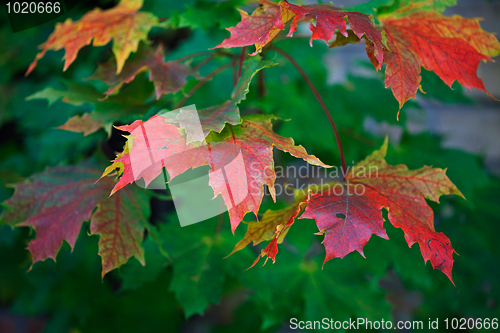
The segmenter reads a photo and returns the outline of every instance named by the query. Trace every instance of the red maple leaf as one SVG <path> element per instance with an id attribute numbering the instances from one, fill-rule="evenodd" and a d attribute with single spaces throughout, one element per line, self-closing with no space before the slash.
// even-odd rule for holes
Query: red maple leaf
<path id="1" fill-rule="evenodd" d="M 359 39 L 364 36 L 373 43 L 375 56 L 381 64 L 383 60 L 383 50 L 382 35 L 381 31 L 374 27 L 373 23 L 373 19 L 369 16 L 361 13 L 344 11 L 329 5 L 314 5 L 298 6 L 285 2 L 285 4 L 295 15 L 292 22 L 288 36 L 292 36 L 297 29 L 297 22 L 309 16 L 315 17 L 316 24 L 310 23 L 310 29 L 312 32 L 312 36 L 309 43 L 312 47 L 312 41 L 318 39 L 325 41 L 327 44 L 333 37 L 337 29 L 344 37 L 348 37 L 347 22 L 350 28 Z"/>
<path id="2" fill-rule="evenodd" d="M 287 36 L 292 36 L 297 29 L 297 22 L 310 16 L 315 17 L 316 25 L 311 22 L 310 27 L 312 34 L 310 42 L 311 46 L 314 39 L 320 39 L 328 43 L 333 37 L 337 29 L 347 38 L 347 23 L 358 38 L 366 37 L 375 47 L 375 55 L 381 65 L 383 58 L 383 44 L 382 33 L 374 26 L 372 17 L 361 13 L 344 11 L 329 5 L 316 5 L 298 6 L 282 0 L 278 4 L 265 0 L 259 0 L 262 6 L 256 9 L 250 16 L 245 12 L 240 10 L 242 17 L 241 21 L 236 27 L 228 28 L 232 36 L 224 41 L 216 48 L 223 47 L 227 48 L 245 46 L 255 44 L 256 50 L 252 55 L 259 53 L 280 31 L 284 30 L 284 26 L 293 19 Z"/>
<path id="3" fill-rule="evenodd" d="M 49 168 L 42 172 L 34 175 L 24 182 L 16 185 L 14 196 L 5 202 L 5 208 L 1 218 L 13 226 L 32 226 L 36 232 L 36 238 L 30 241 L 28 248 L 32 255 L 33 263 L 50 258 L 54 260 L 65 239 L 73 250 L 83 222 L 91 220 L 91 233 L 100 235 L 99 252 L 102 258 L 103 275 L 126 262 L 133 255 L 144 265 L 144 254 L 141 245 L 149 210 L 147 195 L 135 189 L 127 189 L 112 199 L 108 199 L 107 195 L 114 182 L 109 176 L 95 185 L 99 172 L 90 163 L 84 163 L 78 166 L 64 166 Z M 93 213 L 96 206 L 97 210 Z"/>
<path id="4" fill-rule="evenodd" d="M 177 125 L 170 123 L 166 117 L 155 115 L 145 122 L 138 120 L 129 125 L 125 125 L 117 127 L 119 130 L 131 133 L 126 144 L 123 152 L 118 154 L 112 165 L 106 168 L 101 178 L 110 173 L 116 170 L 121 177 L 115 185 L 111 193 L 111 195 L 124 187 L 128 184 L 143 178 L 146 186 L 158 176 L 162 172 L 162 168 L 166 167 L 169 172 L 170 177 L 173 178 L 189 169 L 206 164 L 206 158 L 199 154 L 198 159 L 200 161 L 197 165 L 194 160 L 188 157 L 188 154 L 195 154 L 199 143 L 188 144 L 186 141 L 186 134 Z"/>
<path id="5" fill-rule="evenodd" d="M 448 178 L 443 169 L 426 167 L 416 170 L 409 170 L 405 165 L 391 166 L 384 161 L 387 148 L 387 138 L 383 146 L 353 168 L 349 175 L 345 184 L 335 183 L 331 188 L 312 195 L 304 214 L 299 218 L 314 218 L 321 232 L 326 234 L 323 242 L 327 254 L 324 262 L 336 257 L 342 257 L 355 250 L 364 256 L 362 249 L 373 233 L 387 239 L 383 224 L 381 209 L 385 208 L 388 212 L 389 221 L 396 227 L 402 228 L 409 246 L 418 242 L 425 262 L 430 260 L 433 268 L 438 268 L 452 280 L 451 273 L 453 262 L 453 249 L 448 238 L 442 233 L 435 232 L 434 225 L 433 212 L 426 202 L 425 198 L 439 203 L 440 195 L 455 194 L 464 197 Z"/>
<path id="6" fill-rule="evenodd" d="M 366 191 L 370 192 L 372 189 L 366 189 L 365 195 L 361 196 L 355 195 L 348 195 L 347 192 L 354 193 L 354 186 L 350 186 L 339 186 L 332 190 L 319 195 L 313 195 L 312 199 L 301 218 L 314 218 L 320 231 L 324 231 L 325 235 L 323 243 L 326 249 L 326 257 L 325 262 L 331 259 L 338 257 L 342 258 L 349 253 L 357 250 L 364 258 L 363 248 L 373 233 L 382 238 L 389 239 L 383 227 L 383 221 L 381 209 L 382 205 L 369 201 L 370 196 Z"/>
<path id="7" fill-rule="evenodd" d="M 266 0 L 258 0 L 262 4 L 250 15 L 243 10 L 239 10 L 241 15 L 241 22 L 234 27 L 226 29 L 231 32 L 230 38 L 226 39 L 219 45 L 214 48 L 226 48 L 246 46 L 255 44 L 256 50 L 250 55 L 255 55 L 261 51 L 265 45 L 271 41 L 284 27 L 292 18 L 293 14 L 282 5 Z"/>
<path id="8" fill-rule="evenodd" d="M 245 186 L 249 191 L 247 197 L 239 204 L 232 207 L 229 212 L 233 232 L 248 211 L 257 215 L 263 195 L 263 184 L 267 185 L 273 199 L 275 200 L 274 182 L 276 177 L 274 170 L 274 164 L 272 153 L 273 146 L 294 156 L 303 159 L 313 165 L 327 166 L 314 156 L 308 155 L 302 146 L 295 146 L 293 139 L 281 137 L 272 131 L 271 118 L 265 115 L 253 115 L 245 118 L 244 122 L 238 126 L 231 126 L 223 131 L 216 141 L 220 142 L 231 143 L 224 145 L 222 149 L 211 151 L 211 166 L 213 170 L 218 170 L 228 163 L 227 157 L 233 154 L 228 150 L 235 146 L 241 152 L 246 171 L 247 179 Z M 225 181 L 220 177 L 210 177 L 210 184 L 216 194 L 221 193 L 227 206 L 230 207 L 233 194 L 229 191 Z M 231 171 L 239 170 L 235 168 L 227 171 L 227 179 L 240 179 L 240 175 Z"/>
<path id="9" fill-rule="evenodd" d="M 420 71 L 422 66 L 429 71 L 433 71 L 450 87 L 455 80 L 467 88 L 476 88 L 487 92 L 488 96 L 492 97 L 486 90 L 481 79 L 477 77 L 477 69 L 481 60 L 488 61 L 493 56 L 500 54 L 500 44 L 493 34 L 487 33 L 482 30 L 477 19 L 468 19 L 458 16 L 447 17 L 435 12 L 413 12 L 409 15 L 395 18 L 390 15 L 383 16 L 379 18 L 383 25 L 389 49 L 384 49 L 384 61 L 387 65 L 385 83 L 386 87 L 392 87 L 393 93 L 399 103 L 401 108 L 406 101 L 415 97 L 420 85 Z M 377 70 L 381 65 L 371 44 L 367 44 L 367 53 Z"/>

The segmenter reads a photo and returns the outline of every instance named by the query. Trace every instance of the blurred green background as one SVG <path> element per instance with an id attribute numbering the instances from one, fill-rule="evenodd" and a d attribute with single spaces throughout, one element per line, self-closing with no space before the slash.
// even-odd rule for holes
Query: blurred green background
<path id="1" fill-rule="evenodd" d="M 483 95 L 465 93 L 457 83 L 452 91 L 432 73 L 423 71 L 422 87 L 427 94 L 405 104 L 398 123 L 396 116 L 398 105 L 390 90 L 384 88 L 383 74 L 375 71 L 364 54 L 364 45 L 350 45 L 340 49 L 328 49 L 318 41 L 311 49 L 306 38 L 280 40 L 277 45 L 291 54 L 303 67 L 322 95 L 339 128 L 348 164 L 356 163 L 381 145 L 386 134 L 391 138 L 387 161 L 391 164 L 406 164 L 410 169 L 428 165 L 447 169 L 447 174 L 467 198 L 442 197 L 439 205 L 430 203 L 435 213 L 435 229 L 448 235 L 456 252 L 453 273 L 455 286 L 439 271 L 424 263 L 417 244 L 409 249 L 400 230 L 385 222 L 390 241 L 373 236 L 364 249 L 366 260 L 356 252 L 322 265 L 325 254 L 313 220 L 297 220 L 280 249 L 276 262 L 247 270 L 262 247 L 248 248 L 223 259 L 243 236 L 246 228 L 242 224 L 233 237 L 226 215 L 221 235 L 214 234 L 218 218 L 181 228 L 170 203 L 152 196 L 150 221 L 158 230 L 162 243 L 161 249 L 148 235 L 144 242 L 147 263 L 144 268 L 134 259 L 102 278 L 97 236 L 89 236 L 89 225 L 85 222 L 73 253 L 65 243 L 55 262 L 49 259 L 35 264 L 30 271 L 31 259 L 26 247 L 34 233 L 28 229 L 0 225 L 0 332 L 290 332 L 290 318 L 305 320 L 364 318 L 371 320 L 421 320 L 427 330 L 429 318 L 440 320 L 439 329 L 443 332 L 445 318 L 500 318 L 500 219 L 499 138 L 500 108 L 497 102 L 483 99 Z M 0 12 L 0 202 L 8 199 L 14 191 L 8 186 L 50 166 L 75 163 L 93 156 L 105 165 L 123 146 L 124 140 L 114 128 L 110 135 L 101 130 L 88 136 L 56 129 L 72 116 L 90 111 L 119 113 L 115 125 L 149 117 L 164 108 L 170 109 L 183 93 L 157 100 L 152 97 L 154 88 L 144 73 L 106 102 L 89 102 L 83 91 L 95 90 L 96 97 L 106 89 L 100 82 L 83 80 L 92 74 L 99 63 L 112 58 L 111 47 L 85 47 L 66 72 L 62 72 L 62 51 L 48 53 L 29 77 L 23 75 L 37 53 L 37 46 L 47 39 L 55 24 L 69 17 L 77 19 L 94 7 L 111 8 L 115 1 L 82 1 L 68 13 L 52 21 L 24 31 L 13 33 L 3 8 Z M 290 121 L 277 121 L 275 129 L 279 134 L 290 137 L 328 164 L 339 165 L 339 157 L 331 130 L 315 98 L 296 70 L 272 51 L 263 56 L 280 64 L 264 71 L 265 89 L 259 92 L 254 81 L 246 99 L 240 106 L 241 113 L 266 112 Z M 149 35 L 154 44 L 163 43 L 168 60 L 211 48 L 229 36 L 223 28 L 233 26 L 241 19 L 236 7 L 252 11 L 256 4 L 241 0 L 219 1 L 172 1 L 146 0 L 144 9 L 169 20 L 170 29 L 154 29 Z M 232 74 L 228 71 L 202 88 L 188 102 L 201 108 L 225 101 L 232 88 Z M 47 87 L 74 89 L 76 102 L 25 100 L 31 95 Z M 459 8 L 481 8 L 475 15 L 500 18 L 499 1 L 459 1 Z M 282 208 L 290 198 L 281 197 L 275 205 L 267 195 L 261 210 Z M 289 156 L 275 151 L 276 165 L 301 165 Z M 500 76 L 490 75 L 484 84 L 494 95 L 500 85 Z M 201 74 L 207 74 L 217 66 L 217 60 L 201 69 Z M 497 67 L 482 67 L 479 74 L 498 71 Z M 355 5 L 358 1 L 344 1 L 336 5 Z M 356 7 L 370 13 L 371 7 Z"/>

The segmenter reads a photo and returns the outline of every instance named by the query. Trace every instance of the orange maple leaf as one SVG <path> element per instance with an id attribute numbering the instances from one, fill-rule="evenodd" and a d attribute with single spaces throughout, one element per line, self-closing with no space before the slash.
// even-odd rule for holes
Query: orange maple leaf
<path id="1" fill-rule="evenodd" d="M 65 62 L 63 70 L 65 71 L 71 64 L 75 60 L 80 49 L 93 41 L 93 46 L 104 46 L 113 39 L 113 45 L 112 49 L 116 58 L 117 66 L 116 74 L 120 73 L 126 60 L 132 52 L 136 52 L 140 41 L 147 40 L 148 33 L 151 28 L 159 25 L 159 21 L 157 17 L 150 13 L 142 12 L 137 12 L 142 6 L 143 0 L 121 0 L 118 5 L 108 10 L 102 10 L 97 8 L 84 15 L 79 21 L 74 22 L 69 18 L 63 23 L 58 23 L 54 31 L 45 43 L 39 47 L 43 50 L 38 53 L 35 59 L 30 65 L 26 73 L 27 76 L 33 71 L 37 64 L 37 61 L 43 57 L 48 50 L 56 50 L 65 49 L 65 54 L 64 58 Z"/>

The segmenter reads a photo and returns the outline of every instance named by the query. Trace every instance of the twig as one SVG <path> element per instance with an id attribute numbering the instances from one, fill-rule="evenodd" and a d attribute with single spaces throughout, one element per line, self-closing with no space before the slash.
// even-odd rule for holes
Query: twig
<path id="1" fill-rule="evenodd" d="M 186 93 L 184 97 L 173 107 L 173 109 L 177 109 L 183 106 L 186 101 L 200 88 L 214 77 L 222 72 L 232 66 L 232 62 L 229 62 L 217 68 L 202 79 Z"/>
<path id="2" fill-rule="evenodd" d="M 338 131 L 329 111 L 316 88 L 314 86 L 312 82 L 304 71 L 298 63 L 287 53 L 283 50 L 274 46 L 271 46 L 270 49 L 274 50 L 285 58 L 297 69 L 312 91 L 314 95 L 320 104 L 325 114 L 326 115 L 334 133 L 338 148 L 341 160 L 343 172 L 343 181 L 345 182 L 346 180 L 344 175 L 347 171 L 347 169 L 343 150 Z"/>
<path id="3" fill-rule="evenodd" d="M 212 51 L 201 51 L 203 52 L 198 52 L 184 56 L 180 58 L 176 59 L 176 61 L 180 62 L 188 60 L 196 57 L 203 56 L 211 56 L 215 53 Z"/>
<path id="4" fill-rule="evenodd" d="M 209 62 L 215 58 L 215 53 L 212 53 L 212 54 L 203 60 L 202 61 L 192 68 L 193 72 L 196 72 L 202 67 Z"/>
<path id="5" fill-rule="evenodd" d="M 241 77 L 243 64 L 245 56 L 246 46 L 243 46 L 241 50 L 240 56 L 239 59 L 239 65 L 238 70 L 237 81 L 239 81 L 240 77 Z"/>

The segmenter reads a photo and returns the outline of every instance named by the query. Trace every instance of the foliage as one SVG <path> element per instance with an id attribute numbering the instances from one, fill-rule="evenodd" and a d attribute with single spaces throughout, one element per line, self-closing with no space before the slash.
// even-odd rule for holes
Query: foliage
<path id="1" fill-rule="evenodd" d="M 84 3 L 65 15 L 52 33 L 50 24 L 20 33 L 25 42 L 2 26 L 8 48 L 0 55 L 2 95 L 13 97 L 0 102 L 2 133 L 1 182 L 0 259 L 3 273 L 0 279 L 0 305 L 25 316 L 40 316 L 46 331 L 155 331 L 208 322 L 215 331 L 277 331 L 293 317 L 308 320 L 359 318 L 397 320 L 399 311 L 426 324 L 431 316 L 492 318 L 499 315 L 498 257 L 500 249 L 494 238 L 500 215 L 495 208 L 500 181 L 485 171 L 478 156 L 441 148 L 439 137 L 413 134 L 398 121 L 409 109 L 420 109 L 417 90 L 429 92 L 419 98 L 437 98 L 450 103 L 469 101 L 454 82 L 488 92 L 476 73 L 479 63 L 500 55 L 500 44 L 493 34 L 482 31 L 478 19 L 442 15 L 456 1 L 428 0 L 373 0 L 346 10 L 323 4 L 302 6 L 285 1 L 260 0 L 260 7 L 241 0 L 224 1 L 199 0 L 168 6 L 152 1 L 122 0 L 114 6 L 102 1 L 103 10 Z M 167 191 L 144 190 L 131 183 L 149 184 L 167 172 L 170 180 L 201 166 L 207 166 L 214 197 L 221 196 L 229 213 L 181 229 Z M 365 43 L 368 60 L 360 66 L 374 65 L 373 78 L 350 75 L 344 85 L 326 85 L 326 67 L 319 61 L 326 52 Z M 285 188 L 277 167 L 309 165 L 307 169 L 330 174 L 341 163 L 340 173 L 318 186 L 314 180 L 287 197 L 276 190 Z M 371 133 L 362 124 L 368 117 L 400 126 L 405 134 L 400 141 Z M 197 105 L 202 132 L 201 138 L 184 107 L 188 103 Z M 303 22 L 309 23 L 311 49 L 300 38 Z M 255 189 L 235 204 L 235 185 L 239 188 Z M 442 271 L 453 283 L 421 263 L 419 251 L 425 262 Z M 254 267 L 261 257 L 272 258 L 274 265 Z M 420 295 L 408 309 L 400 303 L 416 294 Z M 240 156 L 244 169 L 226 167 Z M 63 74 L 59 64 L 60 54 L 48 52 L 64 49 Z M 326 113 L 337 122 L 325 122 L 317 101 Z M 46 39 L 36 57 L 33 45 Z M 376 175 L 357 172 L 376 168 Z M 181 309 L 188 324 L 177 318 Z M 229 319 L 213 316 L 227 311 Z M 347 168 L 346 161 L 359 161 Z"/>

